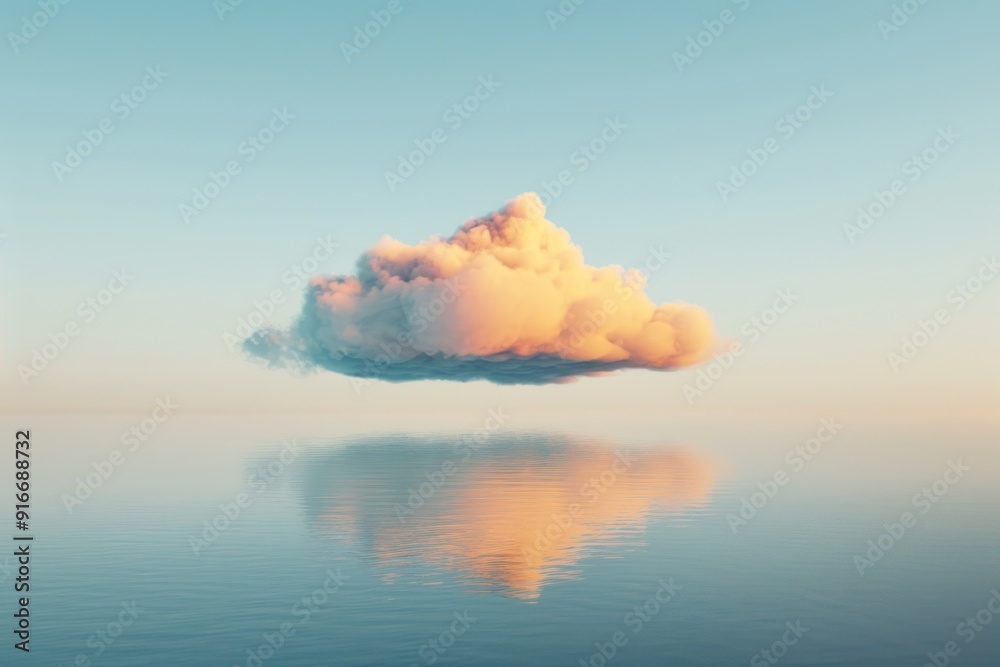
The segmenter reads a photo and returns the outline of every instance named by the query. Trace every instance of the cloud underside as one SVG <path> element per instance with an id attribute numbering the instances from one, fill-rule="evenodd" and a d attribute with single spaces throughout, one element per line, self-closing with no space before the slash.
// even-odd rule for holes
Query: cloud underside
<path id="1" fill-rule="evenodd" d="M 713 343 L 712 321 L 702 308 L 682 302 L 655 304 L 644 294 L 645 275 L 619 266 L 593 267 L 584 263 L 581 249 L 572 243 L 568 233 L 544 218 L 544 208 L 536 195 L 528 193 L 513 200 L 498 212 L 466 222 L 451 238 L 433 238 L 411 247 L 386 236 L 358 259 L 355 276 L 316 276 L 308 287 L 302 313 L 288 330 L 261 329 L 245 342 L 245 350 L 270 365 L 308 372 L 323 369 L 354 377 L 399 382 L 434 379 L 460 381 L 485 380 L 500 384 L 547 384 L 631 368 L 671 370 L 702 361 Z"/>
<path id="2" fill-rule="evenodd" d="M 462 382 L 484 380 L 499 384 L 545 384 L 570 382 L 580 376 L 600 375 L 631 367 L 628 361 L 574 361 L 555 356 L 538 355 L 524 358 L 499 355 L 488 357 L 452 357 L 422 354 L 408 359 L 392 361 L 391 357 L 381 358 L 359 358 L 331 355 L 320 350 L 303 355 L 302 350 L 283 348 L 276 341 L 264 342 L 259 335 L 247 342 L 246 349 L 254 355 L 268 360 L 271 364 L 302 372 L 319 368 L 356 378 L 376 379 L 391 382 L 403 382 L 423 380 L 448 380 Z"/>

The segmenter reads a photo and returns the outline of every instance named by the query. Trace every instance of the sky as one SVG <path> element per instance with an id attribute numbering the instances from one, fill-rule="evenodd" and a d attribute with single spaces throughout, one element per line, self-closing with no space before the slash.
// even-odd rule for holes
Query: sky
<path id="1" fill-rule="evenodd" d="M 164 396 L 196 414 L 401 414 L 514 405 L 550 412 L 599 411 L 841 414 L 996 419 L 1000 282 L 993 267 L 1000 247 L 995 211 L 1000 7 L 988 2 L 631 2 L 312 2 L 40 3 L 17 0 L 0 9 L 5 100 L 0 122 L 0 410 L 7 414 L 147 412 Z M 679 300 L 703 307 L 713 319 L 722 353 L 738 342 L 742 354 L 671 372 L 635 370 L 558 385 L 521 386 L 433 381 L 357 384 L 334 372 L 298 376 L 256 365 L 230 342 L 259 306 L 278 327 L 294 321 L 302 307 L 306 274 L 352 274 L 357 258 L 386 234 L 408 244 L 454 233 L 462 224 L 532 190 L 543 196 L 549 220 L 568 231 L 590 266 L 619 265 L 647 270 L 646 294 L 657 304 Z M 859 227 L 859 208 L 877 212 L 883 211 Z"/>

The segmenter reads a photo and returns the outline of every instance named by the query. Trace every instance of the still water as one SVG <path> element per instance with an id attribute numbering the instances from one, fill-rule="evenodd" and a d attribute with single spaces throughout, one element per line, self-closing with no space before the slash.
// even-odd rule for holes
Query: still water
<path id="1" fill-rule="evenodd" d="M 2 650 L 2 664 L 77 665 L 540 665 L 920 665 L 1000 666 L 1000 604 L 1000 467 L 994 438 L 972 427 L 824 422 L 820 416 L 787 422 L 649 421 L 558 419 L 521 428 L 485 428 L 481 419 L 462 428 L 373 429 L 360 422 L 177 418 L 131 452 L 117 437 L 135 418 L 3 420 L 6 428 L 32 428 L 35 478 L 31 654 Z M 92 489 L 87 479 L 116 448 L 122 450 L 121 462 Z M 0 558 L 6 609 L 14 609 L 12 557 Z"/>

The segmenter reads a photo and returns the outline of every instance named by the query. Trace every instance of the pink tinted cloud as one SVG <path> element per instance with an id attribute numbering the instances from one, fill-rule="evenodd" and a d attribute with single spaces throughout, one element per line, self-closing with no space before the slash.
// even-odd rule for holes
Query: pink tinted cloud
<path id="1" fill-rule="evenodd" d="M 397 381 L 428 379 L 485 380 L 507 384 L 518 383 L 541 384 L 627 368 L 674 369 L 700 362 L 710 351 L 714 338 L 711 320 L 701 307 L 679 302 L 656 305 L 644 294 L 645 275 L 619 266 L 589 267 L 568 232 L 544 218 L 545 208 L 534 193 L 526 193 L 514 199 L 497 212 L 465 222 L 450 238 L 433 238 L 412 246 L 385 236 L 358 259 L 356 276 L 320 276 L 311 280 L 302 314 L 289 331 L 261 330 L 245 343 L 248 351 L 275 364 L 306 369 L 322 368 L 352 376 Z"/>

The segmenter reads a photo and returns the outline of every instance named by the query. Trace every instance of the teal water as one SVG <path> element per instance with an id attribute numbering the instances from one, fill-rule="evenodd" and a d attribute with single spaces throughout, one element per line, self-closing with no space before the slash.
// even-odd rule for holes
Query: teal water
<path id="1" fill-rule="evenodd" d="M 841 665 L 1000 665 L 1000 617 L 994 621 L 989 601 L 1000 611 L 1000 489 L 995 441 L 973 429 L 846 424 L 806 460 L 800 449 L 821 429 L 821 422 L 670 425 L 656 421 L 620 429 L 611 418 L 598 427 L 554 421 L 545 427 L 494 431 L 475 441 L 472 430 L 434 428 L 386 432 L 288 420 L 264 426 L 233 420 L 176 420 L 151 437 L 70 513 L 65 496 L 114 448 L 129 419 L 80 420 L 29 417 L 36 454 L 32 576 L 32 652 L 25 656 L 4 647 L 5 664 L 100 665 Z M 5 609 L 14 610 L 10 561 L 1 560 Z M 743 498 L 760 505 L 739 518 Z"/>

